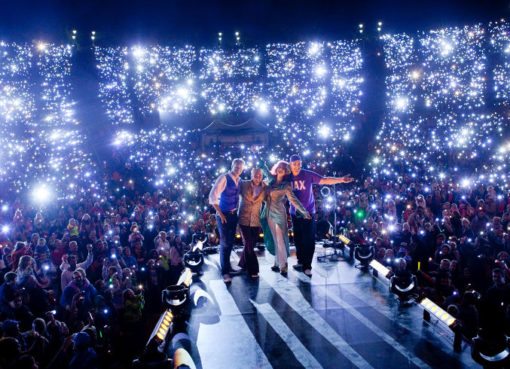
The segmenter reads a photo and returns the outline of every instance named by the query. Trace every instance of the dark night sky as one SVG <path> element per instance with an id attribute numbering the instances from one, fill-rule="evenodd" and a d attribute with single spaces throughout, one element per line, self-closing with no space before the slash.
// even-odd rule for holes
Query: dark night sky
<path id="1" fill-rule="evenodd" d="M 251 45 L 274 41 L 294 41 L 310 39 L 337 39 L 354 37 L 358 25 L 361 21 L 373 30 L 377 21 L 382 20 L 385 26 L 383 30 L 393 32 L 422 30 L 445 25 L 460 25 L 480 21 L 484 22 L 510 16 L 510 0 L 481 0 L 477 1 L 457 0 L 404 1 L 400 0 L 382 1 L 353 0 L 349 1 L 301 0 L 205 1 L 183 0 L 131 1 L 85 0 L 47 1 L 0 0 L 0 38 L 9 41 L 42 39 L 54 41 L 65 41 L 69 32 L 75 27 L 85 39 L 92 28 L 98 32 L 98 43 L 109 44 L 117 43 L 154 42 L 168 44 L 188 42 L 197 45 L 214 45 L 218 31 L 224 31 L 224 39 L 233 38 L 233 31 L 240 30 L 244 45 Z"/>

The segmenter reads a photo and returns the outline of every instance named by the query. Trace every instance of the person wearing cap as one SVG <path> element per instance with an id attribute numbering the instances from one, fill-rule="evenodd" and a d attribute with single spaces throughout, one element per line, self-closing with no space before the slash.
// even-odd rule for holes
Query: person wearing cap
<path id="1" fill-rule="evenodd" d="M 0 311 L 4 311 L 4 309 L 8 309 L 8 303 L 14 299 L 15 294 L 17 290 L 16 283 L 16 279 L 17 275 L 13 272 L 7 272 L 4 276 L 4 283 L 0 287 Z"/>
<path id="2" fill-rule="evenodd" d="M 240 273 L 232 268 L 230 262 L 230 255 L 233 247 L 236 229 L 238 221 L 238 210 L 241 185 L 240 175 L 242 174 L 244 163 L 243 159 L 237 158 L 232 161 L 231 172 L 220 175 L 215 182 L 209 194 L 209 203 L 215 208 L 218 227 L 220 235 L 220 261 L 221 273 L 225 283 L 231 283 L 231 275 Z"/>
<path id="3" fill-rule="evenodd" d="M 291 171 L 290 179 L 294 193 L 301 203 L 310 214 L 315 214 L 315 200 L 313 194 L 313 185 L 333 185 L 339 183 L 350 183 L 354 179 L 348 175 L 341 177 L 324 177 L 310 170 L 302 169 L 302 161 L 299 155 L 294 154 L 289 159 Z M 307 276 L 311 276 L 311 266 L 315 248 L 315 224 L 314 219 L 305 219 L 296 215 L 296 209 L 291 203 L 290 210 L 292 219 L 295 245 L 298 262 L 293 269 L 303 271 Z"/>
<path id="4" fill-rule="evenodd" d="M 69 364 L 69 369 L 90 368 L 97 368 L 97 359 L 98 359 L 96 351 L 91 347 L 91 339 L 88 333 L 81 331 L 75 335 L 72 341 L 74 345 L 74 355 Z"/>

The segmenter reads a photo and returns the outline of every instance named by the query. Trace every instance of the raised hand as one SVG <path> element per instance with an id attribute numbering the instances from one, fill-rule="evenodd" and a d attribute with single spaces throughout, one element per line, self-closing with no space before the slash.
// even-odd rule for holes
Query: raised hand
<path id="1" fill-rule="evenodd" d="M 353 179 L 350 174 L 348 174 L 342 177 L 339 177 L 342 179 L 342 183 L 350 183 L 354 181 L 354 177 Z"/>

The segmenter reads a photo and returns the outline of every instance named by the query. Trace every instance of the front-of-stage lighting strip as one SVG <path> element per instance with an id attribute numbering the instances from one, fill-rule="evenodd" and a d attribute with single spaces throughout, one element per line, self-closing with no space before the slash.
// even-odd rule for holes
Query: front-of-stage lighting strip
<path id="1" fill-rule="evenodd" d="M 156 336 L 159 340 L 164 341 L 170 329 L 171 324 L 173 320 L 173 314 L 170 310 L 166 310 L 161 316 L 150 337 L 148 341 L 149 342 Z"/>
<path id="2" fill-rule="evenodd" d="M 349 245 L 351 242 L 352 241 L 348 238 L 342 235 L 340 235 L 338 236 L 341 241 L 346 245 Z"/>
<path id="3" fill-rule="evenodd" d="M 373 259 L 369 264 L 369 266 L 373 268 L 376 272 L 377 270 L 378 275 L 380 275 L 384 278 L 387 279 L 389 274 L 390 274 L 390 270 L 387 268 L 382 264 L 377 261 L 378 260 Z"/>
<path id="4" fill-rule="evenodd" d="M 456 319 L 449 314 L 436 304 L 429 299 L 425 298 L 421 301 L 420 305 L 428 312 L 432 315 L 436 316 L 440 321 L 444 322 L 447 326 L 452 327 L 456 320 Z"/>

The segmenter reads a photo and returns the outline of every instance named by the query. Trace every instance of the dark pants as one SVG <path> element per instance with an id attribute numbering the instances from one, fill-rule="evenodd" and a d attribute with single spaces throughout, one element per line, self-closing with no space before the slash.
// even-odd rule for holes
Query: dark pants
<path id="1" fill-rule="evenodd" d="M 227 222 L 222 224 L 220 216 L 216 216 L 216 218 L 220 235 L 220 259 L 221 275 L 228 274 L 232 271 L 230 262 L 230 258 L 231 252 L 233 248 L 234 243 L 235 235 L 238 219 L 237 213 L 224 213 Z"/>
<path id="2" fill-rule="evenodd" d="M 242 268 L 246 268 L 248 275 L 254 275 L 259 273 L 259 268 L 257 256 L 254 249 L 258 236 L 260 232 L 260 227 L 255 227 L 245 226 L 241 225 L 240 227 L 243 240 L 244 248 L 243 252 L 240 258 L 239 265 Z"/>
<path id="3" fill-rule="evenodd" d="M 302 270 L 311 269 L 311 266 L 315 249 L 315 219 L 306 219 L 294 216 L 292 216 L 293 229 L 294 235 L 294 241 L 296 248 L 296 252 L 298 263 L 302 265 Z"/>

